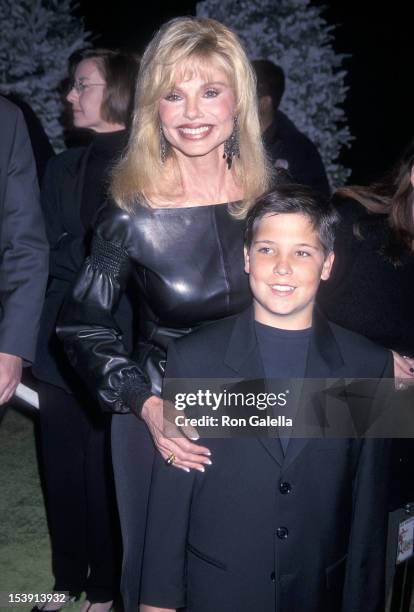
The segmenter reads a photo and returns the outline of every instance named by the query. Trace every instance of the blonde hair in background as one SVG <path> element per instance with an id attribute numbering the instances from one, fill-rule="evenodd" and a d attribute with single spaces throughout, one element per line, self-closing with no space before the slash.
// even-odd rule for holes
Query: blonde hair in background
<path id="1" fill-rule="evenodd" d="M 169 146 L 167 160 L 163 165 L 160 156 L 160 124 L 158 114 L 159 101 L 174 85 L 179 78 L 190 78 L 195 72 L 208 76 L 209 68 L 212 64 L 224 71 L 235 93 L 240 151 L 240 158 L 234 158 L 231 170 L 237 184 L 241 186 L 244 196 L 242 203 L 233 207 L 233 214 L 238 217 L 244 217 L 256 198 L 268 188 L 272 174 L 262 143 L 258 116 L 256 86 L 254 72 L 237 36 L 227 27 L 212 19 L 196 17 L 175 18 L 162 26 L 150 43 L 143 56 L 138 77 L 133 123 L 128 147 L 124 156 L 114 170 L 111 191 L 113 197 L 118 206 L 132 212 L 136 206 L 150 200 L 152 194 L 168 197 L 168 192 L 179 192 L 181 181 L 173 150 Z"/>

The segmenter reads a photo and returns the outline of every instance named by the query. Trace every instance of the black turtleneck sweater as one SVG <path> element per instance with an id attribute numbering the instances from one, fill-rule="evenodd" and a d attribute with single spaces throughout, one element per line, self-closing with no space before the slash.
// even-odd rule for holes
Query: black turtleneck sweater
<path id="1" fill-rule="evenodd" d="M 89 148 L 89 154 L 86 167 L 84 187 L 83 189 L 81 209 L 81 220 L 86 231 L 91 227 L 96 213 L 106 199 L 110 181 L 110 174 L 113 166 L 121 154 L 126 145 L 127 139 L 127 133 L 125 129 L 120 131 L 107 133 L 96 133 Z"/>
<path id="2" fill-rule="evenodd" d="M 37 378 L 70 391 L 76 388 L 76 380 L 64 354 L 55 332 L 57 317 L 70 286 L 76 277 L 88 252 L 93 226 L 99 209 L 104 205 L 107 198 L 111 170 L 125 148 L 127 141 L 127 133 L 125 129 L 117 132 L 95 134 L 92 141 L 87 147 L 70 149 L 52 158 L 48 165 L 42 190 L 42 203 L 50 246 L 50 271 L 49 282 L 40 325 L 35 365 L 33 371 Z M 121 303 L 118 320 L 128 346 L 131 333 L 131 309 L 125 298 Z"/>

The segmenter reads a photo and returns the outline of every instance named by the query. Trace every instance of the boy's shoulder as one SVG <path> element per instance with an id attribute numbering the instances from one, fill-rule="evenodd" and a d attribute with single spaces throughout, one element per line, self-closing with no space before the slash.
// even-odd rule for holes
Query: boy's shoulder
<path id="1" fill-rule="evenodd" d="M 209 348 L 221 347 L 225 343 L 227 342 L 233 330 L 235 324 L 240 315 L 233 315 L 226 318 L 204 324 L 199 328 L 184 336 L 174 341 L 175 347 L 179 350 L 193 350 L 191 349 L 205 350 L 207 342 Z"/>
<path id="2" fill-rule="evenodd" d="M 365 378 L 375 378 L 380 376 L 386 367 L 390 368 L 392 361 L 392 355 L 390 351 L 356 332 L 349 330 L 328 320 L 327 322 L 342 356 L 345 365 L 350 376 Z M 214 360 L 219 355 L 223 355 L 227 348 L 236 323 L 245 313 L 241 313 L 213 322 L 206 324 L 189 334 L 174 341 L 174 345 L 179 354 L 190 356 L 203 353 L 203 360 Z"/>
<path id="3" fill-rule="evenodd" d="M 387 363 L 392 357 L 391 351 L 379 345 L 362 335 L 351 330 L 345 328 L 330 321 L 328 321 L 330 327 L 338 344 L 345 363 L 354 364 L 355 368 L 361 368 L 361 377 L 377 377 L 384 368 Z"/>

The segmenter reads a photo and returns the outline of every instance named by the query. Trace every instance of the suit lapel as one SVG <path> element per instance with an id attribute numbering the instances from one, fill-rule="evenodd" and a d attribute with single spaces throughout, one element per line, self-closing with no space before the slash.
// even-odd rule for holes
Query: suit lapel
<path id="1" fill-rule="evenodd" d="M 264 372 L 254 327 L 254 319 L 253 308 L 251 307 L 244 311 L 235 319 L 235 323 L 230 338 L 224 359 L 224 363 L 241 377 L 251 379 L 264 378 Z"/>
<path id="2" fill-rule="evenodd" d="M 298 413 L 302 420 L 306 419 L 305 424 L 307 428 L 312 427 L 308 420 L 311 416 L 315 425 L 315 430 L 318 434 L 323 432 L 325 425 L 325 392 L 327 379 L 335 378 L 344 363 L 338 344 L 327 320 L 319 310 L 315 308 L 305 373 L 305 378 L 300 397 Z M 255 331 L 253 308 L 249 308 L 236 319 L 224 360 L 227 366 L 233 370 L 241 379 L 254 381 L 252 385 L 256 391 L 265 391 L 264 370 Z M 279 441 L 273 437 L 263 437 L 256 438 L 278 464 L 286 468 L 292 463 L 312 439 L 304 436 L 300 437 L 300 430 L 294 425 L 294 435 L 289 442 L 285 456 Z"/>
<path id="3" fill-rule="evenodd" d="M 249 308 L 240 315 L 236 320 L 224 360 L 225 364 L 229 367 L 242 379 L 253 382 L 247 384 L 249 388 L 254 390 L 255 393 L 260 392 L 265 392 L 264 370 L 255 330 L 253 308 Z M 281 466 L 284 458 L 280 442 L 277 438 L 261 436 L 257 438 L 258 442 L 263 446 L 267 453 Z"/>
<path id="4" fill-rule="evenodd" d="M 305 424 L 307 432 L 312 426 L 312 422 L 315 426 L 317 434 L 324 432 L 325 422 L 325 403 L 326 395 L 324 391 L 327 385 L 327 379 L 334 378 L 336 373 L 344 364 L 340 350 L 333 333 L 326 318 L 315 308 L 311 333 L 304 381 L 300 397 L 298 412 L 298 426 L 294 428 L 294 435 L 289 442 L 283 467 L 288 467 L 310 442 L 313 438 L 305 437 L 300 437 L 300 426 Z"/>

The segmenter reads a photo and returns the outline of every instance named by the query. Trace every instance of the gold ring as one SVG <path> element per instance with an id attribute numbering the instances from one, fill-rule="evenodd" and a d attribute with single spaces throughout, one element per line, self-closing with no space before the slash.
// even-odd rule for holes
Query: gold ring
<path id="1" fill-rule="evenodd" d="M 174 453 L 171 453 L 165 461 L 165 463 L 168 467 L 169 466 L 173 465 L 176 460 L 176 457 Z"/>

